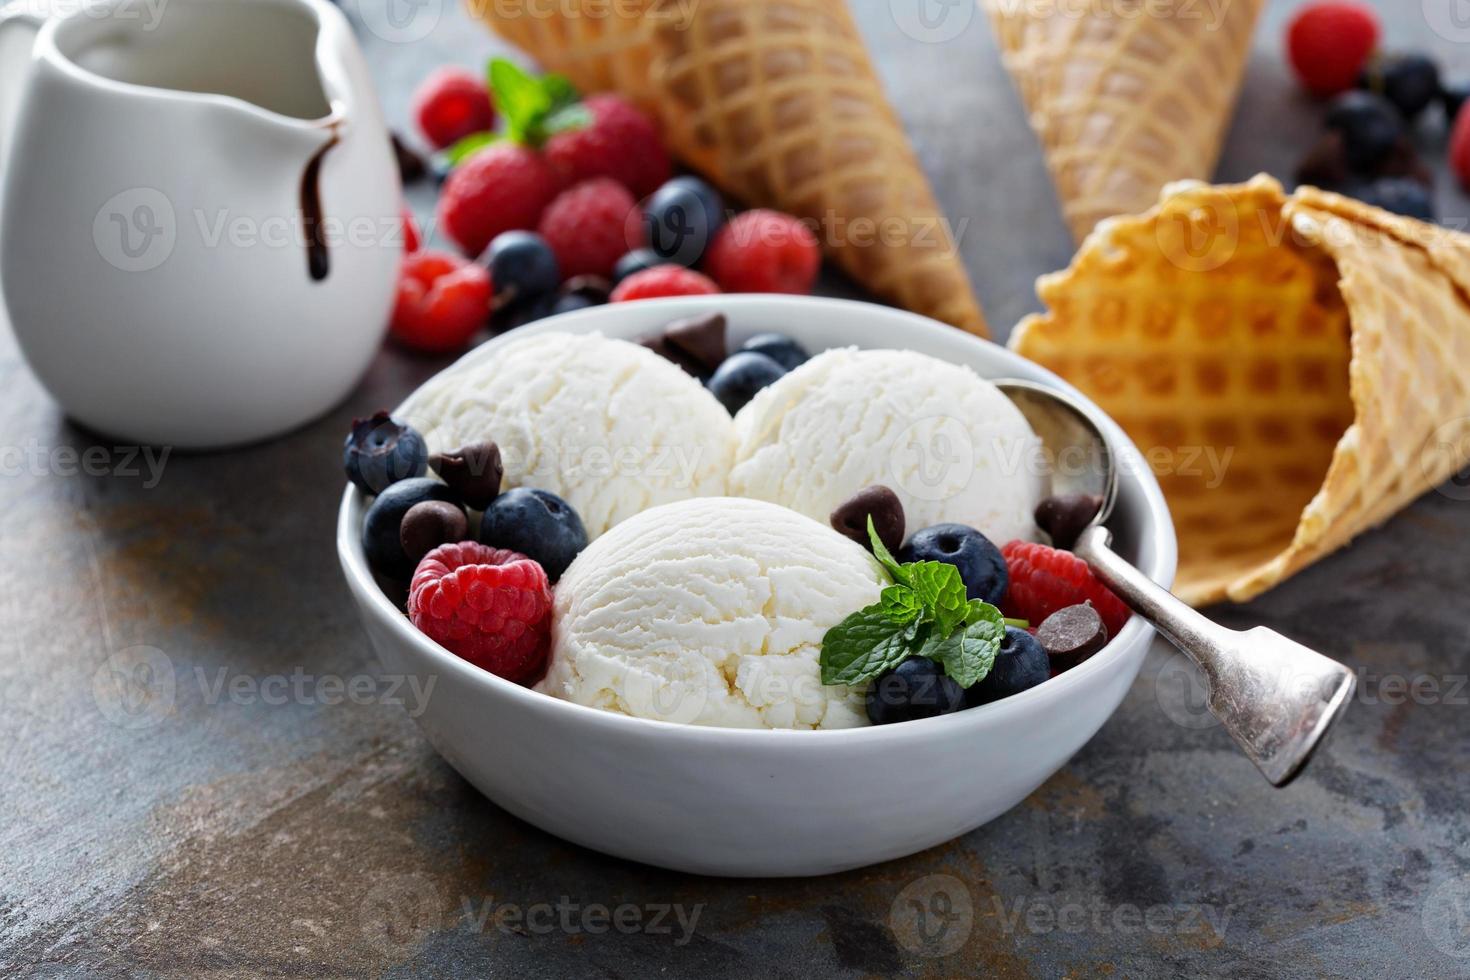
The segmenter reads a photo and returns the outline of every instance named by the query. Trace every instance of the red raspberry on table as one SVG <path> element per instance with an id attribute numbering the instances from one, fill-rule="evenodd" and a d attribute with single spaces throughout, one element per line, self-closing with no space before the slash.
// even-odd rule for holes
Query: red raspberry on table
<path id="1" fill-rule="evenodd" d="M 418 251 L 421 245 L 421 235 L 413 214 L 406 206 L 401 208 L 401 219 L 404 242 L 404 248 L 405 254 L 410 254 Z"/>
<path id="2" fill-rule="evenodd" d="M 447 66 L 436 70 L 424 80 L 414 94 L 412 110 L 418 127 L 428 141 L 437 149 L 443 149 L 470 135 L 493 130 L 495 123 L 495 112 L 485 81 L 475 73 L 461 67 Z"/>
<path id="3" fill-rule="evenodd" d="M 429 552 L 418 565 L 411 582 L 407 607 L 410 621 L 426 635 L 457 656 L 507 680 L 520 681 L 533 677 L 543 666 L 550 646 L 552 591 L 542 566 L 517 552 L 494 548 L 475 542 L 443 544 Z"/>
<path id="4" fill-rule="evenodd" d="M 454 168 L 445 182 L 438 205 L 438 220 L 452 239 L 471 257 L 478 257 L 494 238 L 507 230 L 535 230 L 543 212 L 560 190 L 558 179 L 542 156 L 531 148 L 509 143 L 497 143 L 480 150 Z"/>
<path id="5" fill-rule="evenodd" d="M 650 117 L 618 95 L 602 94 L 589 97 L 583 103 L 592 116 L 592 123 L 585 128 L 557 133 L 546 141 L 544 151 L 552 166 L 568 184 L 599 176 L 614 178 L 639 198 L 647 196 L 669 179 L 671 171 L 670 157 L 656 126 Z"/>
<path id="6" fill-rule="evenodd" d="M 1378 18 L 1372 9 L 1361 3 L 1325 0 L 1302 7 L 1292 19 L 1287 30 L 1287 53 L 1291 64 L 1304 87 L 1317 96 L 1330 96 L 1353 88 L 1359 73 L 1377 46 L 1380 30 Z"/>
<path id="7" fill-rule="evenodd" d="M 629 221 L 638 211 L 637 203 L 625 187 L 611 178 L 601 177 L 582 182 L 559 195 L 543 213 L 538 230 L 556 255 L 561 275 L 565 280 L 580 275 L 595 275 L 610 279 L 618 259 L 641 244 L 641 221 Z M 639 237 L 630 242 L 630 232 L 635 229 Z"/>
<path id="8" fill-rule="evenodd" d="M 1107 628 L 1110 637 L 1116 636 L 1131 616 L 1131 611 L 1104 585 L 1098 581 L 1084 561 L 1070 553 L 1041 544 L 1017 541 L 1006 544 L 1001 551 L 1008 565 L 1009 585 L 1001 606 L 1008 616 L 1028 620 L 1033 628 L 1058 610 L 1090 600 Z"/>
<path id="9" fill-rule="evenodd" d="M 707 277 L 695 271 L 677 265 L 663 265 L 637 272 L 623 280 L 612 292 L 610 302 L 620 302 L 671 296 L 717 294 L 720 288 Z"/>
<path id="10" fill-rule="evenodd" d="M 426 352 L 444 352 L 458 350 L 487 322 L 493 289 L 489 274 L 484 267 L 450 254 L 433 250 L 421 250 L 405 256 L 401 267 L 390 333 L 399 343 Z"/>
<path id="11" fill-rule="evenodd" d="M 804 294 L 810 292 L 818 274 L 821 260 L 819 244 L 809 227 L 790 215 L 770 210 L 757 209 L 738 214 L 718 232 L 704 261 L 704 267 L 725 292 L 758 292 Z"/>

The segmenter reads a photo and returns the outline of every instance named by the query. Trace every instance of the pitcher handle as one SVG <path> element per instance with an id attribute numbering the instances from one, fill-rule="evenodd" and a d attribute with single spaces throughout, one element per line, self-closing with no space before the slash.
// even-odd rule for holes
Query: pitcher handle
<path id="1" fill-rule="evenodd" d="M 0 7 L 0 170 L 3 170 L 9 145 L 26 87 L 25 76 L 33 52 L 35 39 L 45 22 L 45 17 L 34 9 L 36 5 L 23 0 L 15 1 Z"/>

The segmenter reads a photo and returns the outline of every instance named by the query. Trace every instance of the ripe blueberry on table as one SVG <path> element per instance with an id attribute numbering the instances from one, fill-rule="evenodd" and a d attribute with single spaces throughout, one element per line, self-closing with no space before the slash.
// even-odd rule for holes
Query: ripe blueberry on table
<path id="1" fill-rule="evenodd" d="M 555 583 L 589 541 L 581 516 L 565 500 L 549 491 L 521 487 L 501 493 L 485 510 L 481 521 L 480 541 L 488 546 L 518 552 L 538 562 L 551 582 Z"/>
<path id="2" fill-rule="evenodd" d="M 492 240 L 484 256 L 497 297 L 507 297 L 507 302 L 523 303 L 556 291 L 561 280 L 559 268 L 555 255 L 544 238 L 532 232 L 516 230 L 504 232 Z"/>
<path id="3" fill-rule="evenodd" d="M 965 691 L 945 674 L 941 665 L 926 657 L 910 657 L 875 679 L 867 692 L 865 701 L 867 714 L 872 724 L 881 725 L 933 717 L 957 711 L 964 705 Z"/>
<path id="4" fill-rule="evenodd" d="M 413 574 L 414 565 L 404 550 L 401 538 L 401 529 L 404 517 L 414 505 L 428 501 L 443 501 L 459 506 L 456 496 L 448 486 L 433 478 L 417 477 L 396 482 L 379 494 L 365 515 L 362 542 L 366 557 L 373 570 L 390 579 L 405 581 Z"/>
<path id="5" fill-rule="evenodd" d="M 709 390 L 733 416 L 762 389 L 784 376 L 788 372 L 777 361 L 764 354 L 751 351 L 740 351 L 725 359 L 715 371 L 708 383 Z"/>
<path id="6" fill-rule="evenodd" d="M 392 418 L 386 411 L 380 411 L 368 419 L 355 420 L 344 444 L 343 455 L 344 470 L 349 480 L 366 494 L 378 494 L 397 481 L 424 475 L 428 454 L 423 438 L 414 428 Z"/>
<path id="7" fill-rule="evenodd" d="M 976 529 L 958 523 L 944 523 L 925 528 L 915 533 L 897 555 L 901 562 L 939 561 L 952 565 L 958 569 L 969 599 L 979 599 L 998 606 L 1006 593 L 1008 582 L 1007 564 L 1000 550 Z"/>
<path id="8" fill-rule="evenodd" d="M 774 360 L 788 371 L 793 370 L 808 360 L 810 356 L 806 349 L 789 336 L 773 332 L 767 332 L 753 336 L 740 346 L 740 350 L 764 354 Z"/>
<path id="9" fill-rule="evenodd" d="M 702 180 L 685 176 L 669 180 L 658 189 L 648 201 L 644 211 L 645 234 L 652 250 L 665 260 L 692 267 L 701 260 L 715 233 L 724 224 L 724 205 L 718 193 Z"/>
<path id="10" fill-rule="evenodd" d="M 993 702 L 1041 684 L 1050 677 L 1050 664 L 1046 650 L 1037 639 L 1024 629 L 1007 625 L 1004 638 L 989 675 L 965 691 L 965 707 L 972 707 Z"/>

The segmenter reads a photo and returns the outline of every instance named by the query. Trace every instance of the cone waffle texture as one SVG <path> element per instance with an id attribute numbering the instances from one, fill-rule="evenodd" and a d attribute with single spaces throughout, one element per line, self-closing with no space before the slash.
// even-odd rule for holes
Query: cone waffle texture
<path id="1" fill-rule="evenodd" d="M 1252 598 L 1383 521 L 1470 462 L 1470 390 L 1463 368 L 1470 351 L 1470 238 L 1306 187 L 1288 199 L 1274 180 L 1262 176 L 1245 185 L 1210 186 L 1190 181 L 1167 188 L 1159 205 L 1141 216 L 1105 220 L 1085 242 L 1069 270 L 1040 279 L 1037 289 L 1049 312 L 1024 320 L 1010 346 L 1070 380 L 1122 424 L 1161 480 L 1181 543 L 1177 593 L 1194 604 Z"/>
<path id="2" fill-rule="evenodd" d="M 505 16 L 515 0 L 470 0 L 471 10 L 550 69 L 564 72 L 584 91 L 614 87 L 658 115 L 671 150 L 745 205 L 776 208 L 816 223 L 816 233 L 830 258 L 857 281 L 882 298 L 984 336 L 986 327 L 946 221 L 896 115 L 886 97 L 844 0 L 648 0 L 639 18 L 592 17 L 593 10 L 632 9 L 590 0 L 566 0 L 550 6 L 554 19 Z"/>
<path id="3" fill-rule="evenodd" d="M 990 19 L 1007 68 L 1021 96 L 1043 150 L 1067 222 L 1079 241 L 1104 217 L 1141 212 L 1152 204 L 1165 183 L 1183 179 L 1207 179 L 1214 171 L 1241 82 L 1255 23 L 1265 0 L 1233 0 L 1217 6 L 1192 0 L 1160 0 L 1147 4 L 1079 4 L 1058 0 L 979 0 Z"/>

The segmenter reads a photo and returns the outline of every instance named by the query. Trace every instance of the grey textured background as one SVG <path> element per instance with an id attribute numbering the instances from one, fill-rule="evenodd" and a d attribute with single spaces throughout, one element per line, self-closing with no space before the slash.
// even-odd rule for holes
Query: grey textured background
<path id="1" fill-rule="evenodd" d="M 384 685 L 339 577 L 332 545 L 340 437 L 349 418 L 393 403 L 445 363 L 388 351 L 345 405 L 286 439 L 231 454 L 170 457 L 161 479 L 6 470 L 0 492 L 0 973 L 55 975 L 751 976 L 1170 975 L 1403 977 L 1465 975 L 1470 961 L 1466 658 L 1470 608 L 1463 599 L 1470 509 L 1453 491 L 1430 495 L 1352 547 L 1248 606 L 1212 611 L 1229 625 L 1264 623 L 1339 655 L 1360 671 L 1361 694 L 1326 749 L 1291 789 L 1272 791 L 1206 716 L 1178 658 L 1159 646 L 1115 718 L 1054 778 L 1017 809 L 966 837 L 903 861 L 808 882 L 695 879 L 606 858 L 548 837 L 488 804 L 433 754 Z M 951 5 L 938 45 L 906 34 L 911 3 L 857 0 L 860 21 L 949 214 L 969 221 L 962 247 L 990 320 L 1000 333 L 1034 305 L 1033 277 L 1065 264 L 1071 252 L 1042 164 L 981 17 Z M 1281 26 L 1294 2 L 1273 2 L 1264 19 L 1220 175 L 1287 174 L 1319 128 L 1318 111 L 1295 92 L 1279 54 Z M 396 28 L 377 7 L 349 0 L 392 124 L 405 127 L 410 90 L 433 64 L 481 64 L 497 45 L 447 0 L 400 8 Z M 1 443 L 39 446 L 46 458 L 109 443 L 70 427 L 27 370 L 7 329 L 0 332 Z M 698 917 L 690 940 L 649 928 L 630 934 L 516 927 L 483 911 L 560 903 L 637 907 L 645 922 L 663 905 Z M 1434 49 L 1452 69 L 1470 70 L 1451 0 L 1379 1 L 1392 43 Z M 131 711 L 94 687 L 113 655 L 142 645 L 175 683 L 169 712 Z M 295 675 L 366 680 L 378 703 L 335 703 L 318 693 L 277 697 Z M 1442 214 L 1464 218 L 1468 200 L 1441 178 Z M 927 943 L 909 929 L 915 896 L 931 913 Z M 1420 144 L 1438 160 L 1445 138 L 1427 124 Z M 410 199 L 426 215 L 433 195 L 421 186 Z"/>

